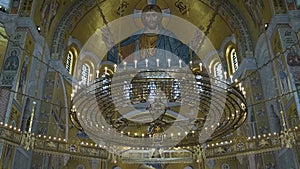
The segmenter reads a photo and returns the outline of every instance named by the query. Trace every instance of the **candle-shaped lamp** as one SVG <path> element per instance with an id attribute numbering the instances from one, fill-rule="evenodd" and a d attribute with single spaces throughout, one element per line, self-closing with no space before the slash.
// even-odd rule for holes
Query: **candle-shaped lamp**
<path id="1" fill-rule="evenodd" d="M 171 59 L 169 57 L 168 62 L 168 67 L 171 67 Z"/>
<path id="2" fill-rule="evenodd" d="M 124 68 L 124 70 L 126 70 L 127 62 L 123 62 Z"/>
<path id="3" fill-rule="evenodd" d="M 202 70 L 202 63 L 199 63 L 199 66 L 201 72 Z"/>
<path id="4" fill-rule="evenodd" d="M 137 67 L 137 60 L 134 60 L 134 63 L 136 69 Z"/>
<path id="5" fill-rule="evenodd" d="M 227 77 L 227 72 L 225 70 L 224 74 L 224 78 L 226 81 Z"/>
<path id="6" fill-rule="evenodd" d="M 103 68 L 105 69 L 105 74 L 107 74 L 108 67 L 107 69 L 107 67 Z"/>
<path id="7" fill-rule="evenodd" d="M 99 78 L 99 70 L 97 70 L 96 73 L 96 78 Z"/>
<path id="8" fill-rule="evenodd" d="M 114 72 L 116 72 L 117 66 L 118 65 L 114 64 Z"/>

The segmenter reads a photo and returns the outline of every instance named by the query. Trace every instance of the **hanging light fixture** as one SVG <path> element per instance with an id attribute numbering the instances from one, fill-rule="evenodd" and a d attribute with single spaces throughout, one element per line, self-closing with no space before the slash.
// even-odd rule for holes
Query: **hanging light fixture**
<path id="1" fill-rule="evenodd" d="M 181 68 L 149 70 L 145 68 L 144 70 L 127 67 L 126 71 L 122 71 L 111 75 L 104 74 L 93 82 L 86 88 L 82 88 L 74 97 L 72 101 L 73 106 L 71 116 L 76 127 L 86 132 L 92 140 L 97 143 L 104 142 L 110 145 L 136 147 L 142 148 L 146 145 L 150 148 L 154 148 L 158 145 L 167 148 L 177 145 L 193 145 L 205 143 L 198 140 L 200 135 L 208 132 L 212 132 L 204 141 L 215 139 L 226 135 L 232 132 L 239 127 L 243 123 L 247 116 L 246 103 L 245 97 L 239 84 L 231 83 L 225 79 L 219 79 L 209 76 L 207 72 L 198 70 L 191 72 L 191 74 L 186 74 L 186 70 Z M 222 115 L 217 122 L 212 117 Z M 225 106 L 221 106 L 224 102 Z"/>

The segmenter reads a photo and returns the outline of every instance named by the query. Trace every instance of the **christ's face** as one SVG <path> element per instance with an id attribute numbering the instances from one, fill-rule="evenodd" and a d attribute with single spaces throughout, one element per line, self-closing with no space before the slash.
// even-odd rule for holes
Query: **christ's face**
<path id="1" fill-rule="evenodd" d="M 153 11 L 147 11 L 149 12 L 145 12 L 145 17 L 144 15 L 145 22 L 144 22 L 146 27 L 150 28 L 148 29 L 153 29 L 157 28 L 157 25 L 158 27 L 160 21 L 159 17 L 160 13 Z"/>

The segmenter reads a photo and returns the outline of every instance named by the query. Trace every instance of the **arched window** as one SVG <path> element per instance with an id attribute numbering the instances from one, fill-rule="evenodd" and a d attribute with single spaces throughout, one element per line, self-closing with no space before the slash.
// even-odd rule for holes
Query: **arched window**
<path id="1" fill-rule="evenodd" d="M 200 80 L 202 80 L 202 76 L 200 75 L 196 75 L 196 90 L 198 94 L 199 94 L 204 91 L 202 87 L 203 85 L 202 81 Z"/>
<path id="2" fill-rule="evenodd" d="M 76 169 L 85 169 L 85 166 L 81 164 L 77 166 Z"/>
<path id="3" fill-rule="evenodd" d="M 239 59 L 236 47 L 235 48 L 235 44 L 230 44 L 226 49 L 226 55 L 225 53 L 228 69 L 228 71 L 227 69 L 229 75 L 231 75 L 235 73 L 235 72 L 239 67 Z"/>
<path id="4" fill-rule="evenodd" d="M 12 127 L 16 127 L 16 121 L 14 120 L 13 119 L 11 123 Z"/>
<path id="5" fill-rule="evenodd" d="M 231 66 L 232 70 L 231 70 L 233 74 L 238 68 L 240 66 L 238 64 L 238 60 L 237 53 L 235 49 L 232 49 L 231 54 L 230 52 L 231 62 Z"/>
<path id="6" fill-rule="evenodd" d="M 153 102 L 156 96 L 157 89 L 156 84 L 156 82 L 150 81 L 148 84 L 148 98 L 151 103 L 152 100 Z"/>
<path id="7" fill-rule="evenodd" d="M 124 81 L 124 85 L 123 89 L 124 93 L 124 98 L 129 99 L 131 99 L 132 93 L 132 84 L 127 82 L 128 81 Z"/>
<path id="8" fill-rule="evenodd" d="M 187 166 L 183 169 L 193 169 L 193 167 L 191 166 Z"/>
<path id="9" fill-rule="evenodd" d="M 72 74 L 73 69 L 73 65 L 74 57 L 72 52 L 70 51 L 69 50 L 66 60 L 65 67 L 67 71 L 71 74 Z"/>
<path id="10" fill-rule="evenodd" d="M 216 63 L 214 66 L 214 74 L 217 79 L 222 79 L 223 77 L 223 73 L 222 64 L 220 63 Z"/>
<path id="11" fill-rule="evenodd" d="M 222 165 L 221 169 L 230 169 L 230 168 L 229 164 L 222 164 Z"/>
<path id="12" fill-rule="evenodd" d="M 172 84 L 172 93 L 173 99 L 177 99 L 180 98 L 181 93 L 180 88 L 180 81 L 179 83 L 178 79 L 174 79 L 173 83 Z"/>
<path id="13" fill-rule="evenodd" d="M 81 81 L 82 85 L 87 85 L 89 81 L 90 68 L 88 64 L 87 65 L 86 63 L 82 65 L 81 72 Z"/>

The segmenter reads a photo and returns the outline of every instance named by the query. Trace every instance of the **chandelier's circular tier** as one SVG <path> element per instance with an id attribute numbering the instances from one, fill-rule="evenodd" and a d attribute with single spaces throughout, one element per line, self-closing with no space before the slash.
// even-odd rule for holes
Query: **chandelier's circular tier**
<path id="1" fill-rule="evenodd" d="M 106 74 L 97 79 L 85 88 L 81 88 L 75 96 L 72 102 L 76 107 L 76 112 L 72 118 L 77 120 L 77 122 L 93 141 L 97 144 L 134 147 L 168 147 L 201 144 L 206 141 L 227 135 L 235 130 L 243 123 L 247 116 L 246 107 L 246 101 L 241 91 L 236 84 L 229 84 L 224 80 L 219 80 L 203 72 L 195 72 L 189 73 L 185 70 L 179 69 L 165 70 L 161 69 L 159 70 L 126 70 L 110 75 Z"/>

